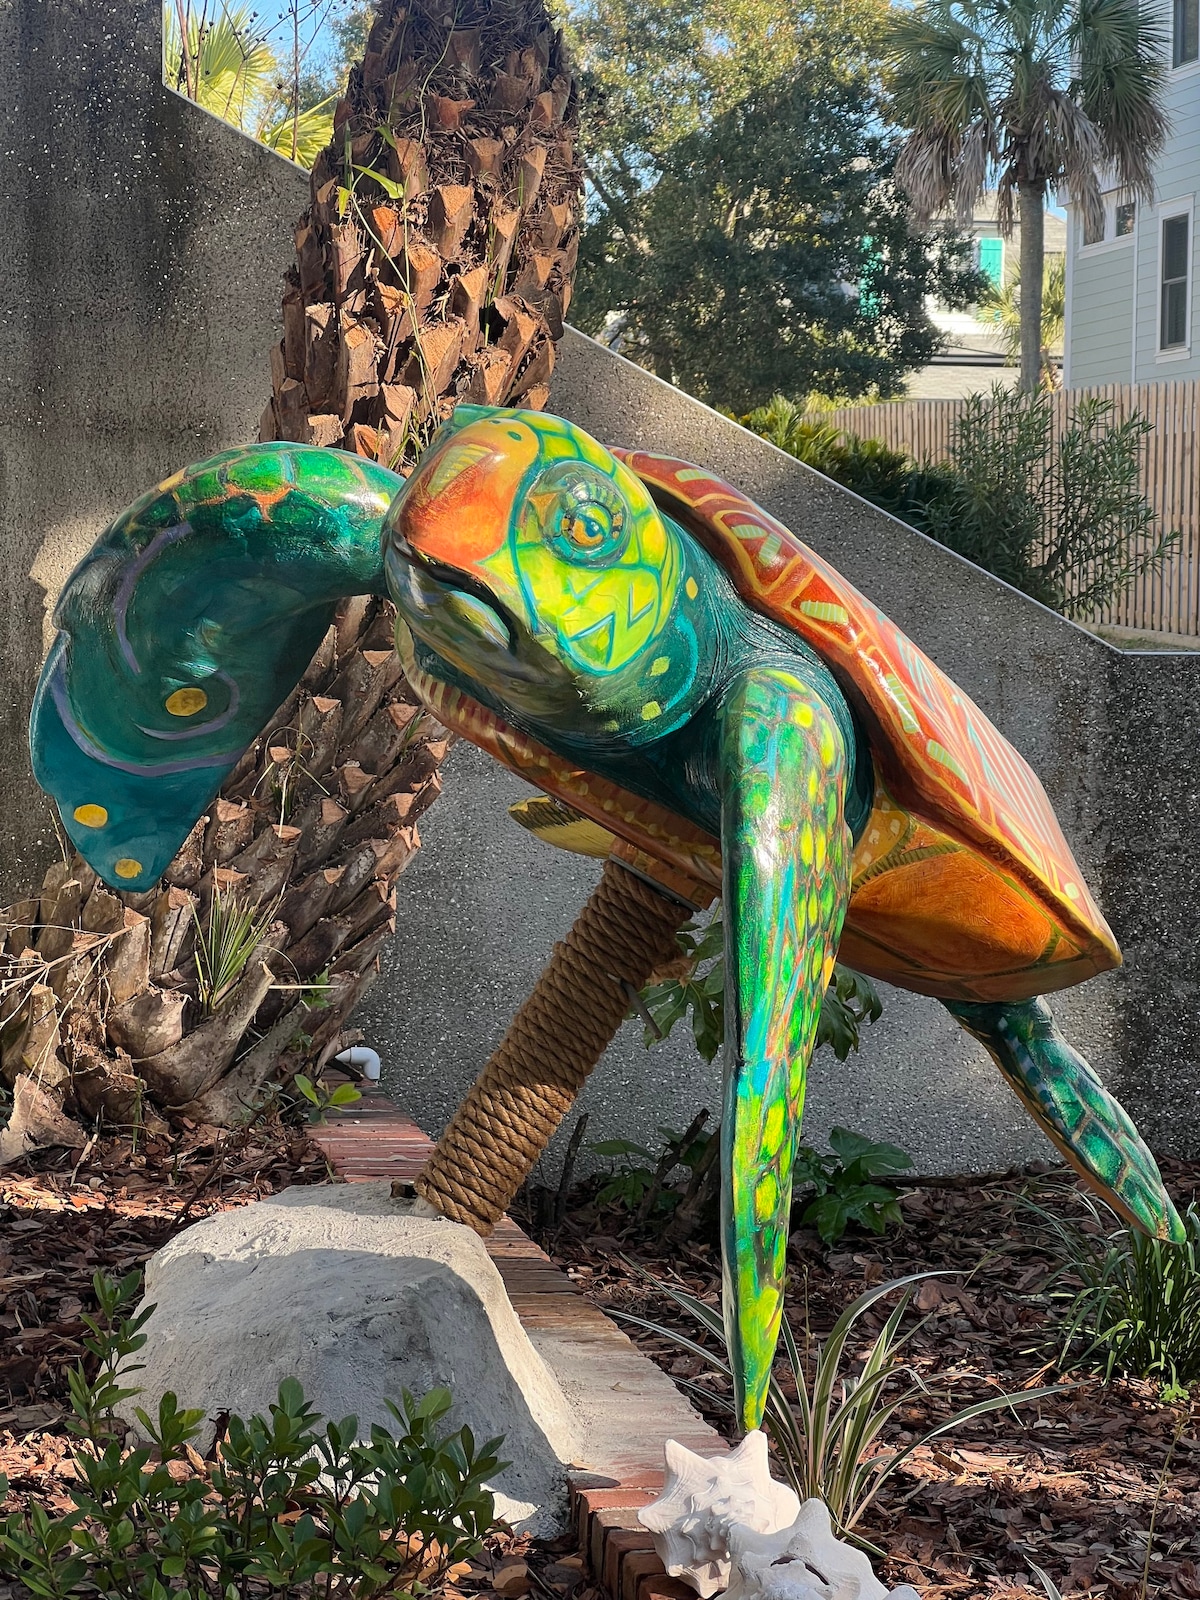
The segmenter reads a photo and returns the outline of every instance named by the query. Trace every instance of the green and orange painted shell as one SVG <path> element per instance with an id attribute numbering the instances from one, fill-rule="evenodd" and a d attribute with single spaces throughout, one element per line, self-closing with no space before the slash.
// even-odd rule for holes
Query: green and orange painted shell
<path id="1" fill-rule="evenodd" d="M 1120 949 L 1090 895 L 1036 774 L 973 702 L 880 611 L 788 529 L 725 482 L 688 463 L 643 452 L 615 450 L 633 480 L 725 570 L 745 607 L 794 634 L 823 660 L 866 731 L 874 773 L 874 807 L 854 851 L 852 896 L 841 943 L 840 958 L 873 976 L 950 1001 L 1016 1000 L 1064 988 L 1119 965 Z M 486 706 L 407 660 L 414 686 L 438 716 L 540 789 L 559 798 L 682 882 L 720 892 L 721 860 L 718 838 L 678 812 L 625 789 L 611 770 L 608 776 L 549 748 Z M 528 464 L 514 447 L 511 486 L 501 496 L 515 505 Z M 637 555 L 646 572 L 647 601 L 662 606 L 666 582 L 653 595 L 654 550 Z M 463 504 L 450 519 L 456 529 L 474 523 L 465 479 Z M 559 423 L 564 454 L 582 449 L 579 432 Z M 431 498 L 447 498 L 435 460 L 426 489 Z M 533 542 L 519 549 L 522 563 L 540 554 Z M 478 527 L 491 527 L 496 518 L 480 516 Z"/>
<path id="2" fill-rule="evenodd" d="M 866 726 L 876 773 L 876 806 L 855 853 L 851 899 L 840 958 L 872 975 L 943 998 L 995 1000 L 1024 998 L 1066 987 L 1121 964 L 1119 947 L 1085 883 L 1037 775 L 981 711 L 893 622 L 787 528 L 727 483 L 686 462 L 643 452 L 615 449 L 614 454 L 647 486 L 660 508 L 686 528 L 721 563 L 747 606 L 791 628 L 823 658 Z"/>

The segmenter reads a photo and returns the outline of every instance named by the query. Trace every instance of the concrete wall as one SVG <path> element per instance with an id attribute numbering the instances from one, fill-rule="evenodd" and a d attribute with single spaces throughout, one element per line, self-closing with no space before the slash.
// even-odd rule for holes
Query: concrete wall
<path id="1" fill-rule="evenodd" d="M 291 231 L 307 200 L 307 175 L 169 91 L 162 83 L 160 0 L 7 0 L 0 8 L 0 149 L 6 210 L 0 233 L 0 529 L 6 577 L 0 629 L 0 855 L 5 899 L 38 877 L 55 845 L 47 807 L 29 773 L 24 727 L 43 648 L 44 605 L 114 512 L 182 463 L 253 437 L 269 388 L 268 352 L 277 335 L 282 275 L 292 256 Z"/>
<path id="2" fill-rule="evenodd" d="M 0 138 L 8 203 L 0 244 L 0 510 L 7 579 L 0 645 L 5 671 L 0 710 L 0 896 L 23 892 L 54 850 L 47 807 L 29 777 L 23 726 L 44 640 L 44 603 L 114 511 L 182 462 L 252 437 L 263 400 L 293 222 L 306 201 L 306 176 L 162 88 L 157 0 L 9 0 L 0 10 Z M 1200 1007 L 1189 909 L 1200 902 L 1196 766 L 1200 658 L 1123 657 L 608 352 L 569 335 L 556 377 L 555 406 L 605 439 L 665 449 L 706 462 L 748 490 L 834 561 L 964 684 L 1041 771 L 1080 859 L 1128 952 L 1126 974 L 1079 990 L 1060 1004 L 1075 1036 L 1112 1078 L 1152 1138 L 1173 1149 L 1196 1148 L 1195 1028 Z M 430 1130 L 447 1117 L 594 882 L 595 866 L 539 845 L 504 815 L 522 787 L 468 748 L 458 748 L 447 767 L 447 797 L 425 821 L 426 847 L 402 881 L 399 930 L 361 1024 L 385 1052 L 387 1080 Z M 928 1001 L 891 993 L 863 1054 L 842 1066 L 819 1059 L 811 1079 L 809 1133 L 839 1122 L 904 1143 L 928 1167 L 1000 1165 L 1040 1149 L 1038 1138 L 981 1053 Z M 703 1067 L 682 1037 L 647 1054 L 629 1025 L 585 1092 L 594 1136 L 652 1137 L 660 1122 L 680 1127 L 701 1103 L 717 1110 L 718 1072 Z"/>

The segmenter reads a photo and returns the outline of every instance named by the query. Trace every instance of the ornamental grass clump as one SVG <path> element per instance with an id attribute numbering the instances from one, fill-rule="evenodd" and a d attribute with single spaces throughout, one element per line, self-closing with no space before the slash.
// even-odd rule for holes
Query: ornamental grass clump
<path id="1" fill-rule="evenodd" d="M 782 1346 L 796 1398 L 790 1401 L 777 1376 L 771 1378 L 763 1424 L 787 1478 L 802 1501 L 816 1497 L 826 1505 L 836 1530 L 849 1536 L 893 1473 L 920 1448 L 976 1417 L 1060 1393 L 1063 1385 L 995 1395 L 960 1410 L 896 1450 L 885 1448 L 883 1434 L 897 1413 L 930 1394 L 927 1384 L 903 1356 L 904 1349 L 927 1318 L 901 1333 L 915 1284 L 942 1273 L 919 1273 L 869 1288 L 845 1309 L 823 1341 L 808 1339 L 802 1352 L 785 1317 L 782 1327 Z M 674 1330 L 624 1312 L 621 1318 L 672 1342 L 732 1380 L 721 1314 L 687 1293 L 650 1278 L 660 1291 L 685 1311 L 720 1345 L 717 1352 Z M 879 1302 L 896 1293 L 901 1297 L 855 1369 L 852 1351 L 860 1318 Z M 731 1409 L 730 1399 L 694 1383 L 681 1384 L 715 1409 Z M 881 1558 L 884 1553 L 857 1533 L 854 1541 Z"/>
<path id="2" fill-rule="evenodd" d="M 1149 1237 L 1123 1225 L 1112 1229 L 1112 1216 L 1088 1195 L 1082 1197 L 1089 1213 L 1085 1226 L 1033 1207 L 1055 1239 L 1060 1263 L 1046 1289 L 1058 1314 L 1054 1331 L 1057 1365 L 1062 1372 L 1085 1370 L 1098 1373 L 1106 1384 L 1119 1375 L 1150 1380 L 1161 1385 L 1165 1399 L 1181 1398 L 1200 1378 L 1200 1212 L 1194 1202 L 1182 1214 L 1187 1238 L 1179 1245 Z"/>
<path id="3" fill-rule="evenodd" d="M 270 1595 L 299 1600 L 378 1600 L 394 1595 L 414 1600 L 437 1585 L 452 1566 L 475 1553 L 494 1520 L 494 1501 L 485 1483 L 506 1465 L 498 1459 L 499 1438 L 477 1447 L 467 1427 L 447 1434 L 440 1427 L 453 1402 L 445 1388 L 389 1406 L 396 1431 L 373 1424 L 364 1443 L 355 1417 L 326 1421 L 309 1405 L 297 1380 L 285 1379 L 267 1416 L 231 1417 L 209 1458 L 195 1449 L 205 1413 L 180 1407 L 174 1393 L 163 1395 L 155 1416 L 135 1410 L 150 1445 L 127 1449 L 115 1409 L 138 1392 L 122 1386 L 132 1356 L 146 1341 L 140 1329 L 153 1308 L 130 1312 L 141 1282 L 135 1271 L 119 1283 L 96 1274 L 100 1316 L 84 1318 L 95 1375 L 88 1377 L 82 1364 L 71 1377 L 72 1429 L 80 1439 L 67 1488 L 74 1509 L 56 1516 L 37 1504 L 0 1520 L 0 1577 L 12 1583 L 15 1600 L 67 1600 L 68 1596 L 100 1594 L 113 1600 L 243 1600 Z M 0 1502 L 9 1489 L 0 1474 Z"/>

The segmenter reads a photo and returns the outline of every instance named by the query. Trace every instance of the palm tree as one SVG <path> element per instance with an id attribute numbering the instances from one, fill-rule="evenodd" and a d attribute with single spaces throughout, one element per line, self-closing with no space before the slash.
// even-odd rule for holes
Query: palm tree
<path id="1" fill-rule="evenodd" d="M 165 0 L 163 15 L 164 78 L 170 86 L 275 151 L 309 168 L 333 135 L 334 94 L 302 107 L 298 63 L 290 75 L 258 27 L 256 14 L 244 5 L 230 9 L 220 0 L 210 17 L 206 0 L 197 7 L 192 0 Z"/>
<path id="2" fill-rule="evenodd" d="M 1059 254 L 1045 260 L 1041 307 L 1040 358 L 1041 365 L 1040 383 L 1046 390 L 1058 387 L 1056 358 L 1062 351 L 1065 332 L 1065 258 Z M 980 302 L 979 311 L 981 319 L 995 324 L 1004 342 L 1008 364 L 1013 365 L 1019 363 L 1021 348 L 1021 281 L 1019 270 L 1010 275 L 1002 285 L 992 287 Z"/>
<path id="3" fill-rule="evenodd" d="M 1160 20 L 1138 0 L 924 0 L 911 10 L 894 10 L 887 43 L 895 110 L 899 123 L 908 129 L 896 173 L 923 221 L 951 203 L 964 221 L 986 186 L 998 189 L 998 221 L 1008 234 L 1019 207 L 1021 281 L 1040 288 L 1024 297 L 1021 312 L 1020 387 L 1027 392 L 1037 388 L 1040 363 L 1045 204 L 1048 190 L 1065 187 L 1088 225 L 1102 216 L 1101 187 L 1108 180 L 1134 195 L 1153 196 L 1153 165 L 1167 133 L 1162 98 L 1167 43 Z"/>
<path id="4" fill-rule="evenodd" d="M 0 924 L 0 1085 L 28 1076 L 72 1111 L 121 1123 L 137 1119 L 144 1101 L 206 1122 L 233 1123 L 252 1113 L 270 1083 L 312 1070 L 346 1042 L 349 1011 L 370 984 L 393 921 L 396 879 L 419 844 L 415 823 L 437 795 L 447 736 L 414 702 L 393 647 L 394 609 L 384 600 L 347 600 L 296 690 L 249 749 L 156 888 L 139 895 L 110 892 L 73 851 Z M 383 0 L 337 113 L 337 138 L 313 163 L 312 204 L 296 230 L 297 264 L 283 297 L 283 338 L 272 358 L 273 397 L 264 414 L 261 436 L 341 446 L 407 472 L 428 435 L 459 400 L 543 405 L 574 277 L 580 206 L 573 76 L 543 0 L 459 0 L 451 13 L 437 0 Z M 183 26 L 167 36 L 182 92 L 235 121 L 258 115 L 267 63 L 243 11 L 187 34 L 188 7 L 180 1 Z"/>

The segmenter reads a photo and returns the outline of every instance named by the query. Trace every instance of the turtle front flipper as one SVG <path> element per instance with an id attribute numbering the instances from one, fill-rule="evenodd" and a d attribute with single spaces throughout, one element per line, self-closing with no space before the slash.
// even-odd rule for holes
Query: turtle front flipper
<path id="1" fill-rule="evenodd" d="M 943 1002 L 962 1026 L 985 1046 L 1027 1110 L 1086 1181 L 1125 1221 L 1147 1234 L 1177 1243 L 1186 1239 L 1185 1229 L 1164 1187 L 1157 1164 L 1128 1114 L 1101 1082 L 1089 1064 L 1062 1036 L 1044 999 L 1004 1003 Z"/>
<path id="2" fill-rule="evenodd" d="M 380 466 L 344 452 L 290 444 L 269 444 L 232 450 L 180 471 L 120 514 L 68 579 L 54 615 L 59 633 L 42 672 L 31 712 L 30 741 L 35 777 L 56 803 L 71 842 L 107 884 L 133 892 L 151 889 L 244 751 L 295 687 L 323 637 L 343 596 L 386 592 L 380 541 L 384 515 L 403 480 Z"/>
<path id="3" fill-rule="evenodd" d="M 726 973 L 726 1061 L 722 1139 L 723 1310 L 739 1421 L 748 1429 L 760 1426 L 782 1314 L 794 1150 L 803 1107 L 807 1067 L 849 897 L 851 836 L 843 814 L 850 756 L 838 717 L 798 671 L 760 667 L 737 677 L 721 705 L 721 825 Z"/>

